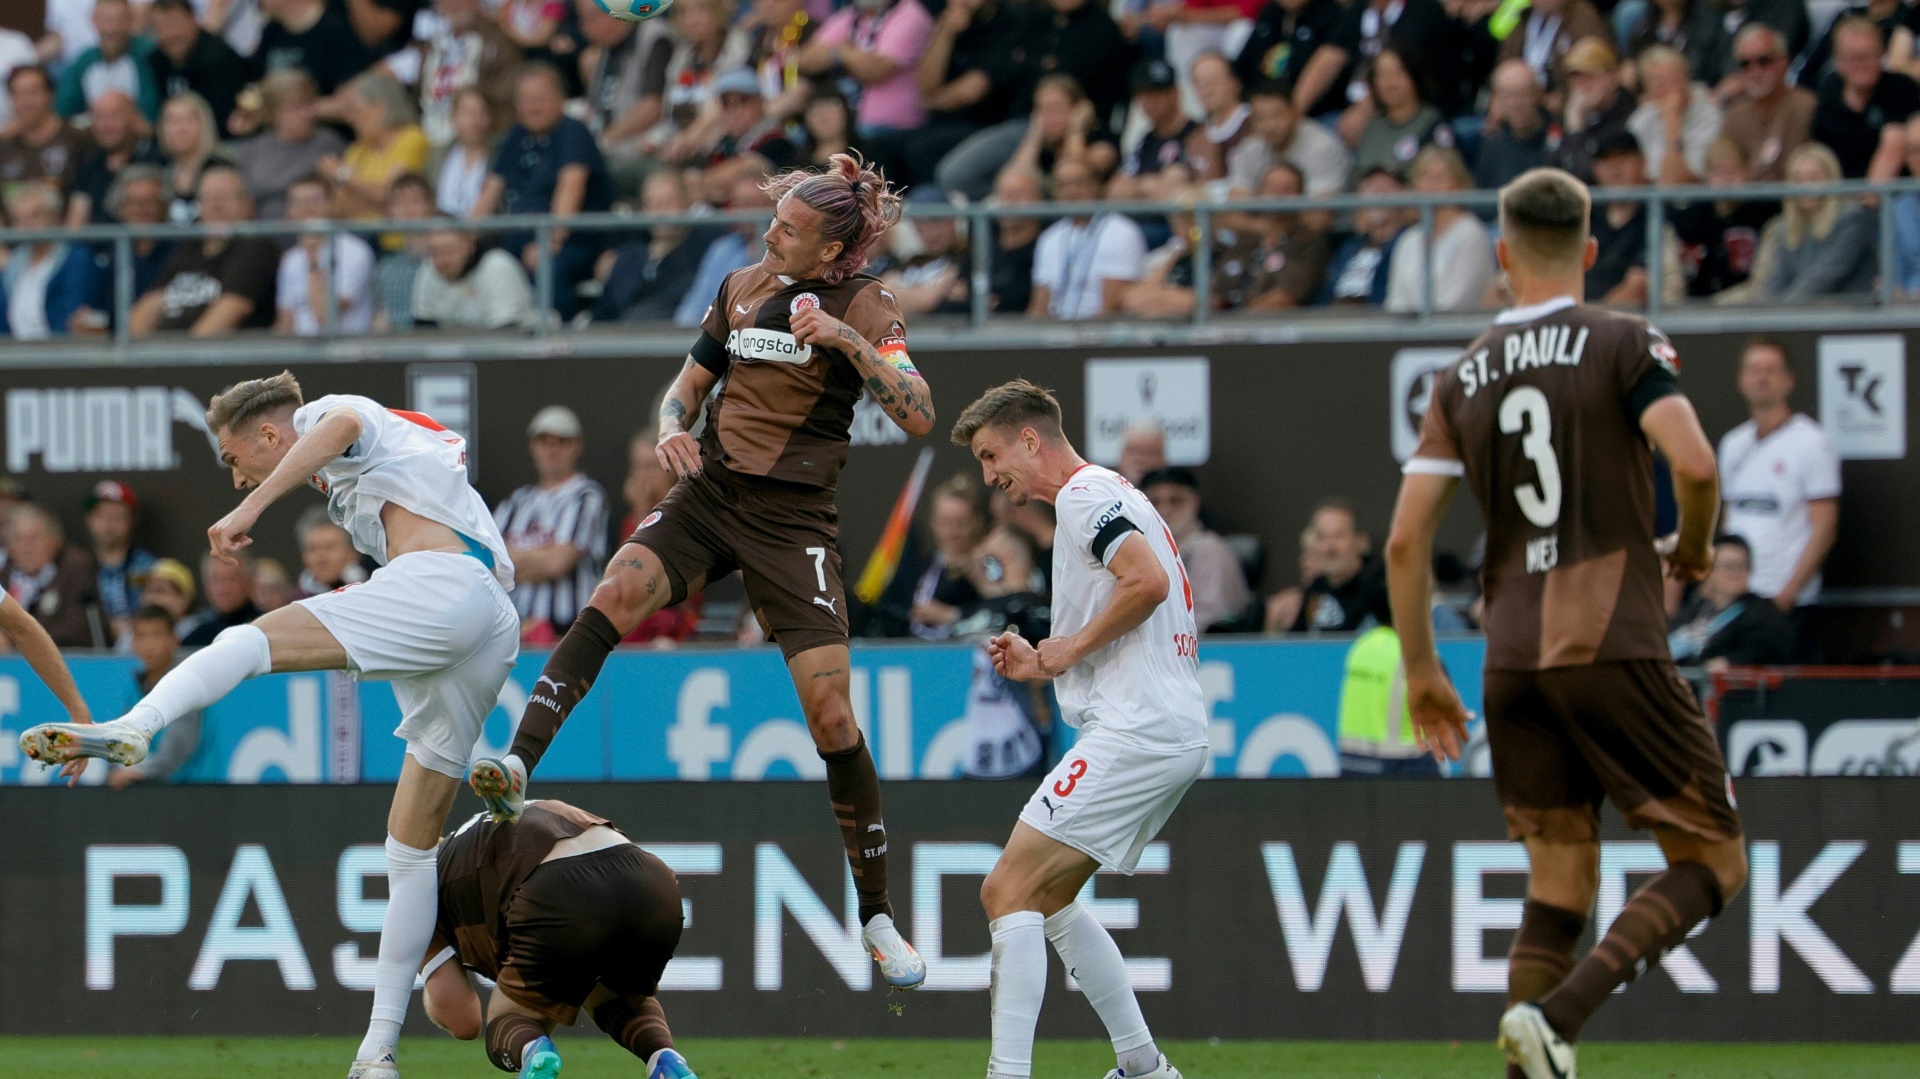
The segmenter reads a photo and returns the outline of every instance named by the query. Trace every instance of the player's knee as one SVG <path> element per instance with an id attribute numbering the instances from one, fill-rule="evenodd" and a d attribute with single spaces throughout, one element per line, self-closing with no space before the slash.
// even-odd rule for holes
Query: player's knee
<path id="1" fill-rule="evenodd" d="M 1748 860 L 1744 842 L 1739 839 L 1714 846 L 1706 860 L 1709 868 L 1713 871 L 1720 890 L 1720 898 L 1723 909 L 1744 887 L 1748 878 Z"/>
<path id="2" fill-rule="evenodd" d="M 628 632 L 650 613 L 666 605 L 671 588 L 663 572 L 656 569 L 651 575 L 633 569 L 615 569 L 599 583 L 591 598 L 591 605 L 600 610 L 617 629 Z"/>
<path id="3" fill-rule="evenodd" d="M 1023 886 L 1014 873 L 1008 871 L 1003 864 L 997 864 L 982 883 L 980 897 L 983 909 L 990 921 L 1021 910 L 1033 909 L 1029 889 Z"/>
<path id="4" fill-rule="evenodd" d="M 860 734 L 850 702 L 838 692 L 824 692 L 806 702 L 807 723 L 818 747 L 827 753 L 850 749 L 858 743 Z"/>

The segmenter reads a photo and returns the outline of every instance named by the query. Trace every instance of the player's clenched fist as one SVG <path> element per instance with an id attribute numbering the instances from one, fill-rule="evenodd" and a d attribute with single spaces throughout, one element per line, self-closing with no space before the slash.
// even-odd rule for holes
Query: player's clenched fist
<path id="1" fill-rule="evenodd" d="M 678 477 L 685 477 L 699 473 L 701 469 L 699 444 L 694 436 L 684 431 L 675 431 L 662 434 L 656 446 L 656 455 L 662 467 Z"/>
<path id="2" fill-rule="evenodd" d="M 257 513 L 251 510 L 243 503 L 208 529 L 211 554 L 229 564 L 238 564 L 233 554 L 253 543 L 250 533 L 257 520 Z"/>
<path id="3" fill-rule="evenodd" d="M 795 340 L 802 345 L 818 344 L 845 350 L 847 338 L 853 336 L 853 331 L 844 323 L 817 307 L 802 308 L 791 320 L 790 325 Z"/>

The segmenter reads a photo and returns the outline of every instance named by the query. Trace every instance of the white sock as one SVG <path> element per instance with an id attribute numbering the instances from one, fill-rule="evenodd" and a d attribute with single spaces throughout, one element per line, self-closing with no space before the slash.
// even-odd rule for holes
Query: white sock
<path id="1" fill-rule="evenodd" d="M 1108 932 L 1077 901 L 1045 920 L 1045 934 L 1109 1031 L 1121 1072 L 1127 1076 L 1146 1074 L 1158 1068 L 1160 1056 L 1131 986 L 1124 958 Z"/>
<path id="2" fill-rule="evenodd" d="M 437 850 L 416 850 L 389 836 L 385 842 L 389 898 L 382 927 L 369 1028 L 355 1059 L 370 1059 L 397 1043 L 417 974 L 435 929 L 438 897 Z"/>
<path id="3" fill-rule="evenodd" d="M 226 629 L 210 644 L 188 656 L 160 679 L 153 689 L 122 718 L 150 737 L 179 717 L 218 701 L 245 680 L 271 672 L 271 646 L 265 633 L 253 625 Z"/>
<path id="4" fill-rule="evenodd" d="M 991 1012 L 991 1053 L 988 1067 L 990 1076 L 1023 1079 L 1032 1075 L 1032 1055 L 1038 1019 L 1046 985 L 1046 951 L 1043 916 L 1037 911 L 1020 911 L 998 918 L 989 924 L 992 941 Z"/>

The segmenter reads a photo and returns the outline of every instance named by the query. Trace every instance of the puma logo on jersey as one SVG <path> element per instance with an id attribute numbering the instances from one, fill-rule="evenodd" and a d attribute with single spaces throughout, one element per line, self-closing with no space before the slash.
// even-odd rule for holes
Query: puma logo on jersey
<path id="1" fill-rule="evenodd" d="M 866 826 L 866 831 L 870 833 L 875 832 L 880 832 L 884 833 L 884 823 L 873 823 Z"/>
<path id="2" fill-rule="evenodd" d="M 749 314 L 749 310 L 745 305 L 734 304 L 734 309 L 737 314 L 744 315 Z"/>
<path id="3" fill-rule="evenodd" d="M 832 597 L 814 596 L 811 601 L 814 604 L 822 607 L 837 615 L 837 597 Z"/>

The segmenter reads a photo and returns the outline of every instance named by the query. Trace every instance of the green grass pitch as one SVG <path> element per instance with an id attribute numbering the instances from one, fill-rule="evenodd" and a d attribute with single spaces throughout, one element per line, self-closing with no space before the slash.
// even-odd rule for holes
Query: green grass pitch
<path id="1" fill-rule="evenodd" d="M 357 1042 L 341 1038 L 15 1038 L 0 1038 L 0 1067 L 10 1076 L 83 1079 L 339 1079 Z M 1375 1077 L 1437 1079 L 1495 1079 L 1502 1074 L 1499 1055 L 1490 1043 L 1171 1042 L 1164 1049 L 1190 1079 L 1371 1079 Z M 823 1079 L 981 1079 L 988 1050 L 985 1041 L 689 1039 L 679 1045 L 702 1079 L 761 1079 L 765 1077 L 819 1077 Z M 1920 1052 L 1913 1045 L 1593 1044 L 1582 1048 L 1581 1073 L 1590 1079 L 1722 1079 L 1859 1079 L 1914 1075 Z M 484 1060 L 479 1044 L 410 1038 L 400 1050 L 405 1079 L 503 1076 Z M 564 1079 L 641 1076 L 641 1064 L 602 1038 L 563 1032 L 559 1044 L 566 1061 Z M 1042 1042 L 1036 1053 L 1035 1079 L 1098 1079 L 1114 1065 L 1110 1049 L 1098 1042 Z"/>

